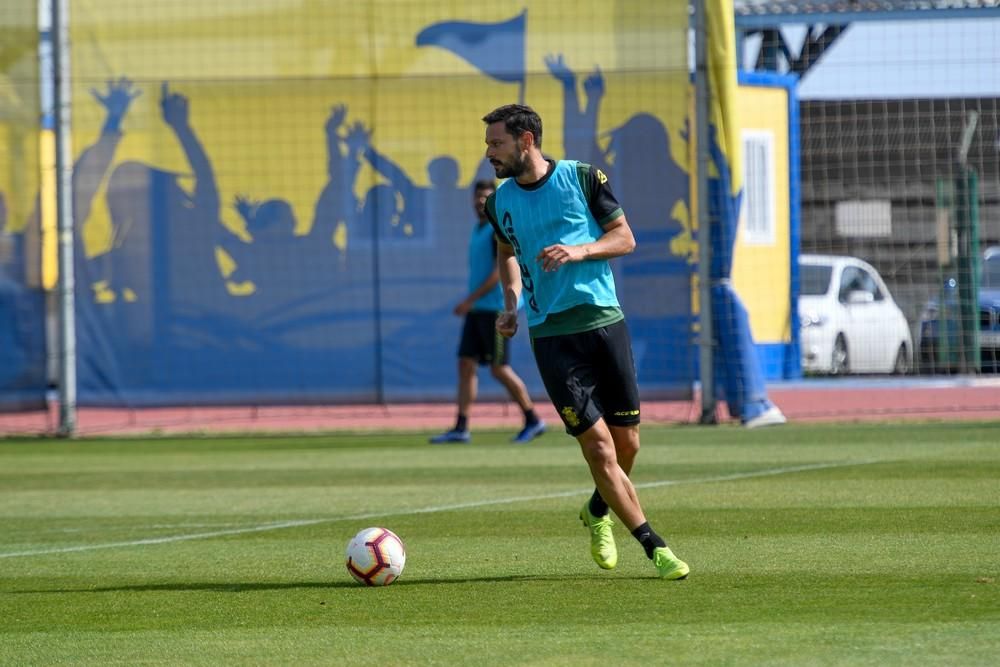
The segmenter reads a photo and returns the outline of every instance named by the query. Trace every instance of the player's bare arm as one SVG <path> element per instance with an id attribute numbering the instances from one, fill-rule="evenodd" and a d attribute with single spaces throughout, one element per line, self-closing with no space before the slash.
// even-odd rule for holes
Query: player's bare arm
<path id="1" fill-rule="evenodd" d="M 473 305 L 481 298 L 493 290 L 499 281 L 499 270 L 495 269 L 482 283 L 461 302 L 457 304 L 453 311 L 455 315 L 463 316 L 472 310 Z"/>
<path id="2" fill-rule="evenodd" d="M 504 297 L 504 311 L 497 317 L 496 329 L 502 335 L 508 338 L 512 337 L 516 334 L 518 325 L 517 320 L 518 303 L 522 287 L 520 269 L 512 246 L 497 239 L 497 261 L 500 281 Z"/>
<path id="3" fill-rule="evenodd" d="M 541 264 L 544 271 L 555 271 L 560 266 L 569 262 L 603 259 L 610 259 L 631 253 L 634 249 L 636 244 L 633 234 L 625 216 L 621 215 L 608 223 L 603 228 L 603 234 L 594 242 L 578 245 L 568 245 L 558 244 L 545 247 L 535 259 Z"/>

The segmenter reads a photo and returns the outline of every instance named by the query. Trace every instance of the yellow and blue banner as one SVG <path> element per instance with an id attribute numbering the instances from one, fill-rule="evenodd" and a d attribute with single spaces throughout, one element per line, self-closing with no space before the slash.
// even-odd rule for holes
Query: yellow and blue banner
<path id="1" fill-rule="evenodd" d="M 0 9 L 0 410 L 38 408 L 44 406 L 47 387 L 45 325 L 45 297 L 40 278 L 40 230 L 38 200 L 39 101 L 37 3 L 32 0 L 7 0 Z"/>
<path id="2" fill-rule="evenodd" d="M 485 160 L 482 116 L 501 104 L 522 101 L 538 110 L 544 121 L 543 149 L 548 155 L 590 161 L 607 174 L 639 241 L 637 253 L 614 264 L 619 293 L 631 327 L 639 377 L 645 396 L 689 397 L 695 373 L 691 301 L 692 258 L 688 154 L 687 3 L 525 2 L 484 4 L 387 0 L 292 3 L 280 1 L 123 3 L 118 0 L 72 0 L 73 56 L 79 396 L 82 404 L 150 404 L 451 399 L 460 322 L 451 312 L 465 294 L 467 241 L 475 220 L 471 188 L 477 179 L 495 177 Z M 516 340 L 513 365 L 536 392 L 542 390 L 526 339 Z"/>

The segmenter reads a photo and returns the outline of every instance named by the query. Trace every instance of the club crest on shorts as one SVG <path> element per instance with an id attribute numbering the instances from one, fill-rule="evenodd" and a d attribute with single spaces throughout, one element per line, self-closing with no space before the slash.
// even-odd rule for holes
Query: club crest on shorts
<path id="1" fill-rule="evenodd" d="M 570 427 L 575 427 L 580 424 L 580 420 L 573 407 L 565 407 L 560 410 L 560 412 L 565 423 Z"/>

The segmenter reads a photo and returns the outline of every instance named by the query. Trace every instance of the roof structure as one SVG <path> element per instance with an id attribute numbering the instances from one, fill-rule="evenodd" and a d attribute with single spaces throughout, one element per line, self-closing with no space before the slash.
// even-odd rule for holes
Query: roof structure
<path id="1" fill-rule="evenodd" d="M 784 69 L 795 74 L 803 75 L 854 22 L 944 19 L 969 19 L 979 17 L 1000 18 L 1000 0 L 734 0 L 734 17 L 739 41 L 758 35 L 762 36 L 761 46 L 753 69 L 760 71 L 780 71 Z M 797 52 L 788 44 L 780 29 L 784 25 L 804 25 L 809 27 L 802 45 Z"/>
<path id="2" fill-rule="evenodd" d="M 736 25 L 740 28 L 767 27 L 790 23 L 807 24 L 831 23 L 842 24 L 860 21 L 883 20 L 909 20 L 955 18 L 973 18 L 979 16 L 1000 16 L 1000 0 L 734 0 L 734 12 Z"/>

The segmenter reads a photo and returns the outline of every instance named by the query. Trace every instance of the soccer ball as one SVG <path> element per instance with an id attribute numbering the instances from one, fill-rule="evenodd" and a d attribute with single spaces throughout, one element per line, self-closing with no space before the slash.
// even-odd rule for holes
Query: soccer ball
<path id="1" fill-rule="evenodd" d="M 370 586 L 387 586 L 397 579 L 404 569 L 406 554 L 404 546 L 399 537 L 391 531 L 380 527 L 372 527 L 361 530 L 349 543 L 346 552 L 346 567 L 353 578 L 360 583 Z"/>

